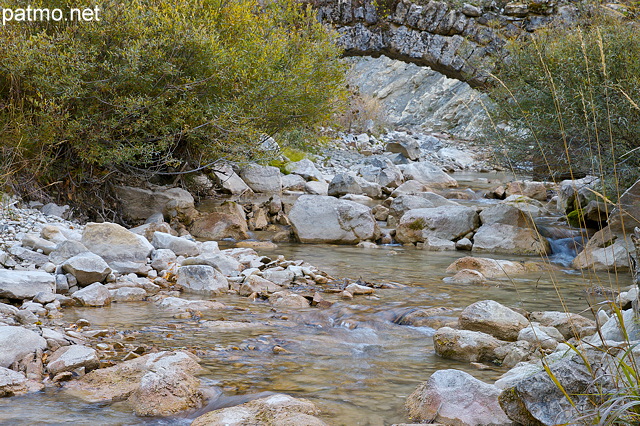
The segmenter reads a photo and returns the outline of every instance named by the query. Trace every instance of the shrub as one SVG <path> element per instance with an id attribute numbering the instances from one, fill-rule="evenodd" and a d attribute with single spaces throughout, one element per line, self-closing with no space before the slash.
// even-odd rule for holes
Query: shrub
<path id="1" fill-rule="evenodd" d="M 591 174 L 608 177 L 609 187 L 616 185 L 616 179 L 622 189 L 637 180 L 640 161 L 639 143 L 640 127 L 640 109 L 637 104 L 640 99 L 640 30 L 635 22 L 618 18 L 595 15 L 570 28 L 553 28 L 537 32 L 524 40 L 514 41 L 508 46 L 509 56 L 507 62 L 497 71 L 490 95 L 497 105 L 493 113 L 493 122 L 503 124 L 498 132 L 489 134 L 498 138 L 502 147 L 506 147 L 506 156 L 518 166 L 526 167 L 539 177 L 563 178 Z"/>
<path id="2" fill-rule="evenodd" d="M 315 19 L 313 12 L 293 0 L 262 2 L 255 0 L 187 0 L 167 1 L 135 0 L 120 2 L 108 0 L 100 4 L 100 22 L 9 22 L 0 32 L 0 128 L 2 132 L 1 164 L 10 160 L 24 176 L 34 176 L 42 186 L 61 179 L 73 186 L 82 182 L 93 182 L 118 171 L 123 175 L 143 169 L 160 172 L 201 166 L 219 159 L 242 160 L 259 158 L 258 144 L 264 136 L 299 128 L 312 129 L 332 116 L 336 99 L 342 97 L 344 69 L 337 60 L 340 53 L 330 34 Z M 63 2 L 33 1 L 32 7 L 65 7 Z M 18 0 L 3 3 L 4 8 L 25 6 Z"/>

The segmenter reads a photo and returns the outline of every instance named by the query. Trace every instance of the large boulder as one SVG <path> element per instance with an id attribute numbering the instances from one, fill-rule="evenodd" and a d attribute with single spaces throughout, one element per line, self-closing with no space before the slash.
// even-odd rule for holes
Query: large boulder
<path id="1" fill-rule="evenodd" d="M 96 282 L 73 293 L 71 297 L 83 306 L 102 307 L 111 303 L 111 296 L 109 290 L 103 285 Z"/>
<path id="2" fill-rule="evenodd" d="M 243 240 L 249 238 L 246 216 L 242 206 L 234 202 L 226 202 L 221 205 L 213 208 L 211 212 L 202 214 L 194 220 L 190 228 L 190 233 L 195 237 L 210 240 L 220 240 L 230 238 L 236 240 Z"/>
<path id="3" fill-rule="evenodd" d="M 399 219 L 408 211 L 411 210 L 426 208 L 431 208 L 436 207 L 433 202 L 423 197 L 416 195 L 399 195 L 398 197 L 394 198 L 389 208 L 389 214 Z"/>
<path id="4" fill-rule="evenodd" d="M 282 190 L 281 174 L 278 168 L 271 166 L 262 166 L 255 164 L 250 164 L 241 168 L 239 174 L 245 183 L 256 193 L 280 193 Z"/>
<path id="5" fill-rule="evenodd" d="M 307 181 L 301 176 L 296 174 L 290 174 L 282 176 L 282 186 L 283 190 L 298 192 L 304 191 L 306 186 Z"/>
<path id="6" fill-rule="evenodd" d="M 214 267 L 224 275 L 227 276 L 237 276 L 244 268 L 242 264 L 238 260 L 231 256 L 221 253 L 204 253 L 198 256 L 185 259 L 182 264 L 183 266 L 194 265 L 206 265 Z"/>
<path id="7" fill-rule="evenodd" d="M 251 190 L 247 184 L 237 175 L 231 166 L 227 164 L 216 166 L 216 167 L 211 176 L 214 182 L 220 190 L 221 192 L 236 195 L 242 194 L 246 192 L 251 192 Z"/>
<path id="8" fill-rule="evenodd" d="M 327 424 L 315 416 L 319 414 L 319 410 L 309 401 L 302 399 L 298 399 L 282 394 L 273 394 L 238 406 L 214 410 L 195 419 L 191 426 L 212 426 L 216 425 L 235 426 L 243 426 L 247 425 L 258 426 L 295 426 L 299 425 L 310 426 L 327 426 Z"/>
<path id="9" fill-rule="evenodd" d="M 528 319 L 539 323 L 544 326 L 553 327 L 557 329 L 563 336 L 567 340 L 573 337 L 583 338 L 592 335 L 596 332 L 596 325 L 595 321 L 578 314 L 568 312 L 554 311 L 546 311 L 542 312 L 531 312 Z"/>
<path id="10" fill-rule="evenodd" d="M 501 390 L 492 385 L 485 383 L 462 371 L 451 369 L 439 370 L 432 374 L 428 380 L 420 384 L 417 388 L 407 399 L 405 404 L 410 418 L 414 421 L 425 421 L 453 425 L 465 426 L 486 425 L 510 425 L 511 422 L 499 405 L 498 400 Z"/>
<path id="11" fill-rule="evenodd" d="M 470 362 L 500 362 L 505 355 L 500 356 L 496 351 L 500 348 L 507 345 L 509 342 L 502 341 L 489 334 L 477 331 L 463 330 L 459 330 L 448 327 L 442 327 L 437 330 L 433 337 L 435 353 L 444 358 Z"/>
<path id="12" fill-rule="evenodd" d="M 629 237 L 613 232 L 611 227 L 607 226 L 594 234 L 583 249 L 572 262 L 572 266 L 577 269 L 586 269 L 600 271 L 622 271 L 629 270 L 630 266 L 630 262 L 629 254 L 634 252 L 633 244 Z"/>
<path id="13" fill-rule="evenodd" d="M 28 392 L 27 379 L 24 373 L 8 369 L 9 368 L 0 367 L 0 397 L 8 397 L 16 395 L 23 394 Z"/>
<path id="14" fill-rule="evenodd" d="M 600 184 L 600 180 L 593 176 L 588 176 L 584 178 L 576 180 L 564 180 L 558 184 L 557 199 L 557 207 L 562 213 L 567 213 L 587 205 L 590 200 L 595 198 L 595 194 L 593 194 L 593 190 L 596 190 Z"/>
<path id="15" fill-rule="evenodd" d="M 514 341 L 518 339 L 518 335 L 521 330 L 529 325 L 529 321 L 522 315 L 492 300 L 482 300 L 474 303 L 465 308 L 462 312 L 459 318 L 459 326 L 467 330 L 478 331 L 489 334 L 499 339 L 507 341 Z"/>
<path id="16" fill-rule="evenodd" d="M 505 192 L 507 196 L 516 195 L 521 195 L 540 201 L 547 201 L 547 190 L 546 185 L 542 182 L 530 181 L 526 180 L 524 181 L 516 181 L 510 182 L 506 185 Z"/>
<path id="17" fill-rule="evenodd" d="M 484 209 L 480 214 L 480 220 L 483 225 L 488 225 L 498 223 L 505 224 L 517 227 L 528 228 L 533 226 L 533 219 L 519 209 L 511 205 L 503 203 L 499 203 L 495 205 Z"/>
<path id="18" fill-rule="evenodd" d="M 401 218 L 396 233 L 396 239 L 402 243 L 408 243 L 423 242 L 430 237 L 434 237 L 450 241 L 459 238 L 472 231 L 478 226 L 478 216 L 475 209 L 463 206 L 444 206 L 440 207 L 415 209 L 407 211 Z"/>
<path id="19" fill-rule="evenodd" d="M 285 171 L 288 173 L 298 175 L 308 181 L 323 181 L 324 179 L 321 172 L 317 169 L 312 161 L 308 159 L 303 159 L 296 162 L 292 162 L 285 165 Z"/>
<path id="20" fill-rule="evenodd" d="M 376 183 L 383 187 L 395 188 L 402 184 L 404 180 L 401 170 L 387 158 L 375 157 L 365 159 L 364 164 L 358 168 L 358 174 L 367 181 Z"/>
<path id="21" fill-rule="evenodd" d="M 438 157 L 441 159 L 449 162 L 461 169 L 467 169 L 477 163 L 476 159 L 471 155 L 464 151 L 455 148 L 445 147 L 440 149 L 437 153 Z"/>
<path id="22" fill-rule="evenodd" d="M 56 247 L 56 249 L 49 254 L 49 258 L 51 262 L 57 265 L 61 265 L 62 264 L 69 259 L 79 254 L 90 252 L 83 244 L 78 241 L 66 240 L 59 243 Z"/>
<path id="23" fill-rule="evenodd" d="M 397 166 L 402 170 L 405 180 L 414 180 L 434 188 L 438 188 L 457 187 L 458 185 L 456 180 L 444 172 L 443 172 L 441 168 L 430 162 L 425 161 Z"/>
<path id="24" fill-rule="evenodd" d="M 544 255 L 550 253 L 550 245 L 546 238 L 540 235 L 535 229 L 529 228 L 522 228 L 510 225 L 498 223 L 488 225 L 484 225 L 479 228 L 474 236 L 473 252 L 479 252 L 500 253 L 520 255 Z"/>
<path id="25" fill-rule="evenodd" d="M 157 187 L 153 189 L 147 189 L 125 186 L 120 186 L 116 188 L 116 194 L 120 201 L 125 217 L 134 221 L 140 221 L 145 220 L 156 213 L 163 213 L 169 203 L 173 201 L 185 206 L 194 206 L 194 198 L 190 193 L 180 188 L 171 188 Z"/>
<path id="26" fill-rule="evenodd" d="M 338 197 L 350 194 L 354 194 L 358 195 L 363 194 L 373 198 L 380 198 L 382 193 L 380 185 L 374 182 L 369 182 L 362 178 L 350 172 L 337 174 L 330 183 L 328 189 L 328 195 Z"/>
<path id="27" fill-rule="evenodd" d="M 91 403 L 119 401 L 127 401 L 136 414 L 143 416 L 168 416 L 189 409 L 201 407 L 205 397 L 199 388 L 200 382 L 192 375 L 201 371 L 197 357 L 187 352 L 168 352 L 164 351 L 146 355 L 109 367 L 95 370 L 77 380 L 69 382 L 65 387 L 66 392 Z"/>
<path id="28" fill-rule="evenodd" d="M 10 367 L 14 362 L 22 360 L 27 355 L 47 348 L 47 341 L 35 332 L 25 328 L 17 326 L 0 326 L 0 367 Z"/>
<path id="29" fill-rule="evenodd" d="M 107 263 L 99 256 L 90 252 L 86 252 L 77 255 L 69 259 L 62 264 L 63 270 L 68 273 L 71 273 L 76 279 L 79 285 L 84 286 L 96 282 L 101 282 L 111 273 L 111 269 Z"/>
<path id="30" fill-rule="evenodd" d="M 0 269 L 0 297 L 12 299 L 32 299 L 37 294 L 41 292 L 51 293 L 55 293 L 56 288 L 54 275 L 40 271 L 24 271 Z"/>
<path id="31" fill-rule="evenodd" d="M 224 275 L 212 266 L 200 265 L 192 265 L 190 266 L 183 266 L 178 269 L 177 278 L 177 284 L 181 286 L 185 290 L 201 292 L 224 293 L 229 289 L 229 285 L 228 281 Z"/>
<path id="32" fill-rule="evenodd" d="M 386 151 L 393 153 L 397 153 L 402 154 L 406 158 L 413 161 L 418 160 L 420 155 L 420 146 L 419 142 L 415 139 L 406 136 L 404 137 L 397 137 L 386 145 Z"/>
<path id="33" fill-rule="evenodd" d="M 298 239 L 304 243 L 322 243 L 355 244 L 364 240 L 376 240 L 379 235 L 379 230 L 376 222 L 369 208 L 360 204 L 327 196 L 319 196 L 303 195 L 297 199 L 289 214 L 289 218 Z"/>
<path id="34" fill-rule="evenodd" d="M 119 225 L 111 223 L 89 223 L 86 226 L 82 235 L 82 244 L 90 251 L 103 258 L 112 269 L 121 273 L 137 273 L 145 270 L 147 260 L 154 248 L 147 239 L 130 231 Z"/>
<path id="35" fill-rule="evenodd" d="M 621 195 L 615 208 L 611 211 L 609 219 L 609 227 L 616 233 L 628 232 L 633 232 L 634 228 L 640 226 L 640 180 L 638 180 Z"/>

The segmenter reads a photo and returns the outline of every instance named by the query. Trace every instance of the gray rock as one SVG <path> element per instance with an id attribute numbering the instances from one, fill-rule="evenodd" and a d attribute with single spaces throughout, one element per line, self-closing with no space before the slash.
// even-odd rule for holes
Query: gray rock
<path id="1" fill-rule="evenodd" d="M 430 162 L 425 161 L 397 166 L 402 170 L 405 180 L 415 180 L 423 184 L 433 188 L 438 188 L 457 187 L 458 185 L 456 180 L 444 172 L 443 172 L 441 168 Z"/>
<path id="2" fill-rule="evenodd" d="M 124 215 L 131 220 L 136 221 L 143 221 L 155 214 L 165 212 L 169 203 L 178 204 L 184 208 L 195 206 L 192 194 L 180 188 L 176 188 L 154 187 L 154 189 L 147 189 L 125 186 L 116 187 L 116 194 L 120 200 Z"/>
<path id="3" fill-rule="evenodd" d="M 144 300 L 147 296 L 147 292 L 143 288 L 133 287 L 121 287 L 114 290 L 109 291 L 113 302 L 127 302 L 140 301 Z"/>
<path id="4" fill-rule="evenodd" d="M 482 300 L 474 303 L 465 308 L 462 312 L 459 319 L 459 326 L 464 329 L 483 332 L 492 335 L 500 340 L 513 341 L 518 340 L 519 332 L 529 324 L 528 320 L 522 315 L 492 300 Z"/>
<path id="5" fill-rule="evenodd" d="M 388 143 L 386 147 L 386 151 L 394 153 L 398 153 L 409 159 L 414 161 L 419 159 L 420 155 L 420 149 L 418 141 L 412 138 L 406 137 L 402 137 Z"/>
<path id="6" fill-rule="evenodd" d="M 97 353 L 94 349 L 81 345 L 71 345 L 69 346 L 64 346 L 54 352 L 48 359 L 47 369 L 51 374 L 55 375 L 62 372 L 71 371 L 84 366 L 86 372 L 96 369 L 101 365 Z"/>
<path id="7" fill-rule="evenodd" d="M 534 229 L 528 228 L 521 228 L 505 224 L 495 223 L 494 224 L 481 226 L 475 234 L 474 239 L 473 252 L 481 252 L 500 253 L 522 255 L 544 255 L 550 253 L 550 248 L 548 240 L 537 233 Z"/>
<path id="8" fill-rule="evenodd" d="M 31 299 L 41 292 L 55 293 L 56 288 L 54 275 L 45 272 L 33 271 L 28 271 L 8 270 L 0 269 L 0 297 L 12 299 Z"/>
<path id="9" fill-rule="evenodd" d="M 381 157 L 366 158 L 364 164 L 358 168 L 358 174 L 367 181 L 376 183 L 383 187 L 396 188 L 404 182 L 404 178 L 401 171 L 392 161 L 387 158 Z"/>
<path id="10" fill-rule="evenodd" d="M 483 225 L 489 225 L 497 223 L 505 224 L 517 227 L 528 228 L 533 228 L 533 219 L 519 209 L 508 204 L 500 203 L 484 209 L 480 213 L 480 220 Z"/>
<path id="11" fill-rule="evenodd" d="M 306 184 L 307 183 L 303 177 L 296 174 L 291 174 L 282 176 L 282 190 L 295 191 L 300 192 L 305 190 Z"/>
<path id="12" fill-rule="evenodd" d="M 49 254 L 49 258 L 51 262 L 57 265 L 60 265 L 69 259 L 79 254 L 89 252 L 89 251 L 81 242 L 71 240 L 67 240 L 60 243 L 56 246 L 56 249 Z"/>
<path id="13" fill-rule="evenodd" d="M 183 266 L 178 269 L 177 278 L 177 284 L 186 290 L 190 291 L 209 292 L 221 294 L 226 292 L 229 288 L 229 284 L 225 276 L 212 266 L 202 265 L 192 265 L 190 266 Z"/>
<path id="14" fill-rule="evenodd" d="M 265 295 L 283 290 L 279 285 L 264 278 L 254 275 L 250 275 L 252 276 L 247 277 L 240 287 L 239 292 L 240 296 L 248 296 L 254 293 Z"/>
<path id="15" fill-rule="evenodd" d="M 38 350 L 43 350 L 47 348 L 47 344 L 45 339 L 35 332 L 19 326 L 0 326 L 0 367 L 10 367 L 14 362 L 22 360 L 25 356 Z"/>
<path id="16" fill-rule="evenodd" d="M 197 256 L 199 252 L 196 242 L 187 239 L 182 237 L 176 237 L 166 233 L 160 232 L 154 232 L 152 241 L 151 242 L 156 249 L 169 249 L 177 255 L 180 256 Z"/>
<path id="17" fill-rule="evenodd" d="M 540 182 L 530 181 L 524 180 L 526 181 L 514 181 L 508 183 L 505 189 L 506 195 L 509 196 L 516 194 L 521 195 L 540 201 L 547 201 L 547 189 L 544 183 Z"/>
<path id="18" fill-rule="evenodd" d="M 2 367 L 0 367 L 0 397 L 8 397 L 16 395 L 23 394 L 28 392 L 27 383 L 27 379 L 24 373 L 15 371 Z"/>
<path id="19" fill-rule="evenodd" d="M 73 293 L 71 297 L 80 303 L 84 306 L 102 307 L 111 303 L 111 297 L 107 288 L 103 285 L 96 282 Z"/>
<path id="20" fill-rule="evenodd" d="M 82 244 L 90 251 L 103 258 L 112 269 L 121 273 L 136 273 L 146 270 L 146 262 L 151 253 L 154 248 L 144 237 L 131 232 L 119 225 L 111 223 L 88 223 L 85 228 L 82 237 Z"/>
<path id="21" fill-rule="evenodd" d="M 41 208 L 41 212 L 46 215 L 59 217 L 64 219 L 68 218 L 70 212 L 70 208 L 68 205 L 60 206 L 54 203 L 48 203 Z"/>
<path id="22" fill-rule="evenodd" d="M 82 286 L 97 282 L 102 282 L 112 271 L 108 264 L 99 256 L 90 252 L 79 254 L 69 259 L 62 264 L 63 270 L 68 273 L 71 273 L 76 279 L 79 285 Z"/>
<path id="23" fill-rule="evenodd" d="M 69 285 L 67 277 L 63 274 L 59 274 L 55 275 L 55 285 L 56 287 L 55 292 L 59 294 L 63 294 L 66 293 L 69 289 Z"/>
<path id="24" fill-rule="evenodd" d="M 328 195 L 338 197 L 348 194 L 361 194 L 364 192 L 361 185 L 364 181 L 363 179 L 358 177 L 352 173 L 340 173 L 335 176 L 329 184 L 328 191 Z"/>
<path id="25" fill-rule="evenodd" d="M 421 383 L 415 391 L 408 397 L 405 405 L 412 420 L 423 421 L 454 425 L 508 425 L 512 424 L 498 403 L 498 397 L 502 391 L 492 385 L 484 383 L 465 372 L 451 369 L 435 371 L 426 382 Z"/>
<path id="26" fill-rule="evenodd" d="M 22 261 L 32 264 L 40 268 L 49 263 L 49 257 L 41 253 L 36 252 L 25 248 L 20 246 L 15 245 L 9 248 L 9 253 Z"/>
<path id="27" fill-rule="evenodd" d="M 216 167 L 213 173 L 214 182 L 221 188 L 221 192 L 233 194 L 242 194 L 246 192 L 251 192 L 251 190 L 247 184 L 235 173 L 230 165 L 221 165 Z"/>
<path id="28" fill-rule="evenodd" d="M 436 207 L 432 202 L 428 200 L 423 197 L 416 195 L 402 195 L 395 197 L 389 208 L 389 214 L 397 218 L 401 218 L 403 214 L 410 210 L 420 209 L 425 208 L 431 208 Z"/>
<path id="29" fill-rule="evenodd" d="M 556 328 L 563 336 L 567 340 L 573 337 L 583 338 L 594 334 L 596 330 L 596 325 L 595 321 L 574 313 L 557 311 L 547 311 L 543 312 L 532 312 L 529 320 L 538 322 L 542 325 Z"/>
<path id="30" fill-rule="evenodd" d="M 227 276 L 238 276 L 240 271 L 244 269 L 242 264 L 237 260 L 231 256 L 221 253 L 205 253 L 198 256 L 185 259 L 182 264 L 183 266 L 194 265 L 206 265 L 214 267 L 224 275 Z"/>
<path id="31" fill-rule="evenodd" d="M 289 214 L 289 218 L 298 239 L 304 243 L 324 243 L 355 244 L 364 240 L 375 240 L 379 235 L 379 230 L 377 224 L 368 207 L 354 202 L 336 199 L 332 197 L 304 195 L 297 199 Z"/>
<path id="32" fill-rule="evenodd" d="M 256 193 L 279 193 L 282 189 L 281 175 L 278 168 L 270 166 L 262 166 L 255 164 L 249 164 L 249 165 L 242 167 L 239 174 L 245 183 Z"/>
<path id="33" fill-rule="evenodd" d="M 151 264 L 152 268 L 159 272 L 165 270 L 169 269 L 170 265 L 176 262 L 177 257 L 175 253 L 168 249 L 158 249 L 153 252 L 151 260 Z"/>
<path id="34" fill-rule="evenodd" d="M 478 226 L 479 220 L 475 209 L 463 206 L 444 206 L 433 208 L 422 208 L 407 211 L 401 218 L 396 233 L 396 239 L 402 243 L 408 243 L 423 242 L 429 237 L 435 237 L 451 241 L 461 237 L 472 231 Z"/>
<path id="35" fill-rule="evenodd" d="M 22 246 L 35 250 L 40 250 L 46 255 L 47 255 L 56 249 L 56 243 L 47 240 L 39 237 L 38 235 L 31 234 L 27 234 L 22 240 Z"/>
<path id="36" fill-rule="evenodd" d="M 564 340 L 563 336 L 555 328 L 542 326 L 536 324 L 532 324 L 520 330 L 517 340 L 530 342 L 537 347 L 553 350 L 557 347 L 560 342 Z"/>
<path id="37" fill-rule="evenodd" d="M 287 291 L 280 291 L 272 294 L 269 298 L 269 302 L 273 307 L 278 308 L 286 308 L 284 309 L 292 308 L 296 309 L 301 308 L 308 308 L 310 303 L 309 300 L 302 296 L 298 294 Z"/>
<path id="38" fill-rule="evenodd" d="M 329 184 L 323 181 L 314 182 L 316 181 L 305 182 L 304 190 L 309 194 L 314 195 L 322 195 L 327 196 L 328 192 Z"/>
<path id="39" fill-rule="evenodd" d="M 572 262 L 572 266 L 577 269 L 586 269 L 598 271 L 622 271 L 629 270 L 630 264 L 629 253 L 635 252 L 632 242 L 622 234 L 619 234 L 612 231 L 611 227 L 607 226 L 594 234 L 583 249 Z"/>
<path id="40" fill-rule="evenodd" d="M 442 327 L 437 330 L 433 337 L 435 353 L 444 358 L 470 362 L 499 362 L 503 360 L 496 352 L 497 349 L 508 344 L 508 342 L 502 341 L 488 334 L 482 332 L 466 330 L 458 330 L 447 327 Z"/>
<path id="41" fill-rule="evenodd" d="M 266 270 L 262 272 L 262 276 L 266 279 L 279 285 L 284 286 L 289 286 L 295 278 L 295 274 L 291 270 L 287 269 L 280 269 L 272 268 Z"/>
<path id="42" fill-rule="evenodd" d="M 441 148 L 437 153 L 438 157 L 443 160 L 448 161 L 454 164 L 461 169 L 467 169 L 474 165 L 476 161 L 474 157 L 468 153 L 455 148 Z"/>
<path id="43" fill-rule="evenodd" d="M 317 169 L 312 161 L 308 159 L 303 159 L 296 162 L 292 162 L 285 165 L 285 169 L 287 173 L 298 175 L 302 177 L 308 181 L 323 181 L 323 177 L 320 171 Z"/>

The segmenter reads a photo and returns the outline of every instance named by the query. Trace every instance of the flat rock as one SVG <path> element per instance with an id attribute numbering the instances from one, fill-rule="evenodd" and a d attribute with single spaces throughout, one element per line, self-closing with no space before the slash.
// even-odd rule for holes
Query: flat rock
<path id="1" fill-rule="evenodd" d="M 189 266 L 183 266 L 178 269 L 177 278 L 177 284 L 181 286 L 184 290 L 200 292 L 210 292 L 220 294 L 225 293 L 229 288 L 229 284 L 227 278 L 220 272 L 212 266 L 202 265 L 191 265 Z"/>
<path id="2" fill-rule="evenodd" d="M 24 373 L 11 370 L 4 367 L 0 367 L 0 397 L 8 397 L 23 394 L 28 392 L 27 379 Z"/>
<path id="3" fill-rule="evenodd" d="M 10 367 L 14 362 L 22 360 L 25 356 L 38 350 L 43 350 L 47 348 L 47 344 L 45 339 L 35 332 L 25 328 L 17 326 L 0 326 L 0 367 Z"/>
<path id="4" fill-rule="evenodd" d="M 99 283 L 94 283 L 77 291 L 70 296 L 84 306 L 100 307 L 111 304 L 111 296 L 109 290 L 103 285 Z"/>
<path id="5" fill-rule="evenodd" d="M 524 316 L 493 300 L 482 300 L 474 303 L 465 308 L 462 312 L 459 319 L 459 324 L 461 328 L 468 330 L 484 332 L 502 340 L 510 341 L 514 341 L 518 339 L 518 334 L 521 330 L 529 325 L 529 321 Z"/>
<path id="6" fill-rule="evenodd" d="M 76 279 L 79 285 L 84 286 L 96 282 L 102 282 L 112 271 L 108 264 L 99 256 L 91 252 L 87 252 L 76 255 L 65 261 L 62 265 L 64 271 L 73 275 Z"/>
<path id="7" fill-rule="evenodd" d="M 45 272 L 35 271 L 21 271 L 0 269 L 0 297 L 12 299 L 31 299 L 41 292 L 51 293 L 55 293 L 56 287 L 54 275 Z"/>
<path id="8" fill-rule="evenodd" d="M 88 372 L 97 368 L 101 365 L 96 351 L 92 348 L 81 345 L 70 345 L 68 346 L 64 346 L 57 350 L 49 357 L 47 367 L 48 371 L 54 375 L 67 371 L 72 371 L 83 366 L 87 372 Z"/>
<path id="9" fill-rule="evenodd" d="M 90 223 L 86 225 L 83 233 L 81 242 L 90 251 L 103 258 L 112 269 L 121 273 L 136 273 L 146 266 L 147 259 L 150 255 L 154 248 L 147 239 L 130 231 L 119 225 L 111 223 Z"/>
<path id="10" fill-rule="evenodd" d="M 182 237 L 178 237 L 162 232 L 154 232 L 151 244 L 157 249 L 169 249 L 177 255 L 180 256 L 197 256 L 199 253 L 197 243 Z"/>

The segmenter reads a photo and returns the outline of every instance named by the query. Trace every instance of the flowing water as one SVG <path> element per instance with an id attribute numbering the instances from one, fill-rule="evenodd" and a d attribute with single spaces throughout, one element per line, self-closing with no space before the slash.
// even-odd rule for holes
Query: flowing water
<path id="1" fill-rule="evenodd" d="M 468 364 L 439 358 L 434 354 L 431 328 L 399 325 L 394 322 L 402 313 L 418 307 L 446 307 L 454 310 L 441 321 L 453 321 L 464 307 L 478 300 L 489 299 L 528 310 L 563 310 L 560 297 L 569 311 L 580 312 L 588 307 L 586 288 L 595 285 L 565 266 L 572 253 L 569 244 L 556 243 L 556 269 L 489 282 L 485 285 L 446 284 L 443 280 L 447 266 L 467 252 L 431 252 L 395 246 L 366 249 L 344 246 L 284 244 L 273 250 L 257 250 L 262 254 L 272 257 L 283 255 L 288 259 L 303 259 L 335 277 L 357 279 L 381 283 L 399 283 L 406 287 L 375 290 L 375 296 L 356 296 L 352 301 L 326 295 L 326 299 L 335 302 L 329 309 L 312 308 L 289 312 L 273 311 L 267 303 L 231 295 L 216 298 L 231 309 L 204 313 L 201 319 L 179 319 L 147 302 L 119 303 L 102 309 L 76 308 L 66 310 L 64 321 L 72 322 L 85 317 L 94 329 L 105 328 L 137 332 L 136 341 L 160 349 L 190 349 L 197 353 L 207 371 L 201 378 L 215 395 L 209 409 L 244 403 L 248 396 L 268 392 L 280 392 L 313 400 L 322 411 L 322 417 L 333 425 L 385 425 L 409 421 L 403 410 L 405 398 L 437 369 L 452 368 L 465 370 L 482 380 L 493 381 L 505 371 L 497 367 L 480 370 Z M 121 402 L 110 405 L 88 404 L 66 395 L 62 390 L 49 389 L 32 395 L 0 399 L 0 424 L 188 424 L 195 414 L 166 419 L 145 419 L 134 417 Z M 251 326 L 239 329 L 208 328 L 204 320 L 251 321 Z M 529 258 L 509 256 L 509 260 L 537 260 Z M 606 284 L 609 276 L 594 276 Z M 285 352 L 274 353 L 274 346 L 284 348 Z M 630 281 L 629 277 L 621 276 L 622 282 Z M 545 224 L 549 228 L 553 223 L 550 218 Z"/>

